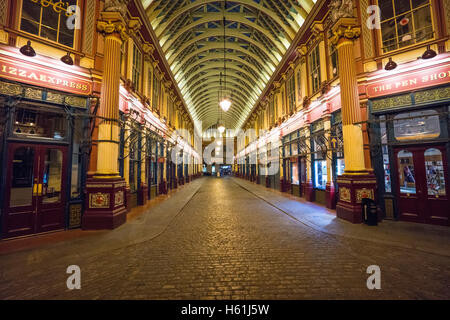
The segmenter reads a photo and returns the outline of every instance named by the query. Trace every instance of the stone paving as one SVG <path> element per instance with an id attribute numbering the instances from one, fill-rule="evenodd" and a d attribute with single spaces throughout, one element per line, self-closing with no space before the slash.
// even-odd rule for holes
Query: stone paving
<path id="1" fill-rule="evenodd" d="M 106 234 L 95 235 L 75 241 L 71 240 L 55 246 L 0 256 L 0 299 L 302 299 L 450 299 L 450 257 L 324 233 L 297 221 L 242 187 L 233 179 L 202 178 L 188 185 L 174 196 L 144 215 L 140 223 L 128 224 Z M 70 265 L 80 265 L 82 284 L 81 290 L 69 291 L 66 286 L 66 268 Z M 381 290 L 368 290 L 366 268 L 370 265 L 378 265 L 381 269 Z M 171 219 L 163 219 L 164 215 L 169 215 Z"/>

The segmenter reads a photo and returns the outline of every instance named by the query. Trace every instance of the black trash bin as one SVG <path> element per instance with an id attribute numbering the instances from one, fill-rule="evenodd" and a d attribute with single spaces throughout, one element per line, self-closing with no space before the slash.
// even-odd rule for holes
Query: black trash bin
<path id="1" fill-rule="evenodd" d="M 374 200 L 367 198 L 363 198 L 362 201 L 362 218 L 363 222 L 370 226 L 377 226 L 378 224 L 378 215 L 377 206 Z"/>

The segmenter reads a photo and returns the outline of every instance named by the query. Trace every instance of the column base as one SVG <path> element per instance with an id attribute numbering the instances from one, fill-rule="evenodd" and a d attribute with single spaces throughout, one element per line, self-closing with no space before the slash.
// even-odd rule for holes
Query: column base
<path id="1" fill-rule="evenodd" d="M 333 183 L 327 183 L 326 188 L 325 194 L 326 196 L 326 207 L 329 209 L 335 209 L 336 207 L 336 203 L 335 188 Z"/>
<path id="2" fill-rule="evenodd" d="M 315 200 L 315 192 L 312 181 L 310 181 L 306 183 L 305 188 L 305 199 L 310 202 L 314 202 Z"/>
<path id="3" fill-rule="evenodd" d="M 354 223 L 362 223 L 362 213 L 361 202 L 363 198 L 369 198 L 375 201 L 377 183 L 375 175 L 369 173 L 364 175 L 345 175 L 339 176 L 337 180 L 338 188 L 338 202 L 336 208 L 336 213 L 338 218 Z"/>
<path id="4" fill-rule="evenodd" d="M 127 212 L 130 212 L 131 210 L 131 191 L 129 187 L 130 186 L 126 186 L 125 191 L 125 204 Z"/>
<path id="5" fill-rule="evenodd" d="M 168 192 L 167 193 L 167 188 L 166 181 L 164 180 L 160 182 L 159 187 L 159 192 L 160 196 L 162 194 L 167 194 Z"/>
<path id="6" fill-rule="evenodd" d="M 138 196 L 138 205 L 144 205 L 147 203 L 148 187 L 146 184 L 142 184 L 140 188 L 139 187 Z"/>
<path id="7" fill-rule="evenodd" d="M 125 189 L 126 183 L 124 179 L 120 178 L 105 179 L 89 178 L 86 183 L 86 210 L 82 218 L 82 230 L 91 230 L 114 229 L 125 223 L 127 212 L 125 205 L 126 190 Z"/>

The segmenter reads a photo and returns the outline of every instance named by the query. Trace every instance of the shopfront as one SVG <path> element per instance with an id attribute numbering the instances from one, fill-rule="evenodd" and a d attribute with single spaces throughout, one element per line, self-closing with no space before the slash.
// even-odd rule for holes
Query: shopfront
<path id="1" fill-rule="evenodd" d="M 373 97 L 369 102 L 371 114 L 370 123 L 371 153 L 378 184 L 378 194 L 379 204 L 386 218 L 414 222 L 449 226 L 450 211 L 449 188 L 450 181 L 449 174 L 450 168 L 449 164 L 450 154 L 449 134 L 450 88 L 447 83 L 436 87 L 427 87 L 412 91 L 403 92 L 388 96 Z M 422 82 L 433 74 L 433 68 L 411 74 L 402 75 L 407 83 L 413 83 L 420 78 Z M 446 64 L 434 68 L 438 75 L 450 74 L 450 65 Z"/>
<path id="2" fill-rule="evenodd" d="M 327 164 L 327 146 L 328 142 L 325 135 L 324 124 L 324 120 L 320 120 L 315 122 L 311 125 L 311 137 L 312 171 L 313 184 L 315 195 L 315 201 L 325 205 L 326 201 L 326 196 L 325 192 L 328 179 Z"/>
<path id="3" fill-rule="evenodd" d="M 80 227 L 84 201 L 83 188 L 85 181 L 90 148 L 89 112 L 90 100 L 87 96 L 52 90 L 46 88 L 15 81 L 2 80 L 0 82 L 0 101 L 1 171 L 0 199 L 1 207 L 1 238 L 10 238 Z M 26 71 L 31 74 L 35 72 L 32 65 L 28 65 Z M 90 94 L 91 85 L 87 82 Z"/>
<path id="4" fill-rule="evenodd" d="M 305 144 L 304 139 L 301 134 L 302 130 L 297 130 L 283 138 L 283 146 L 284 158 L 283 162 L 284 164 L 283 169 L 285 173 L 286 180 L 289 184 L 285 191 L 301 198 L 304 194 L 304 189 L 306 181 L 306 174 L 307 168 Z"/>

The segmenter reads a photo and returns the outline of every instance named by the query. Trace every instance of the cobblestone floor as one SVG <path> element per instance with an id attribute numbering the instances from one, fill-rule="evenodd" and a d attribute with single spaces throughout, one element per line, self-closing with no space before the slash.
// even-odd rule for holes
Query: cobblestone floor
<path id="1" fill-rule="evenodd" d="M 315 230 L 293 219 L 241 187 L 230 179 L 205 178 L 191 184 L 198 189 L 161 234 L 149 240 L 94 253 L 97 237 L 93 236 L 81 246 L 72 247 L 78 252 L 71 252 L 71 241 L 63 243 L 64 255 L 49 255 L 31 263 L 9 255 L 0 256 L 0 299 L 81 299 L 314 299 L 318 298 L 333 299 L 450 299 L 450 258 L 418 251 L 331 235 Z M 73 264 L 80 265 L 82 272 L 82 290 L 69 291 L 66 287 L 66 267 Z M 368 290 L 366 286 L 366 268 L 370 265 L 378 265 L 381 269 L 381 290 Z M 14 264 L 8 263 L 8 259 L 15 259 Z M 84 253 L 83 258 L 78 254 L 80 250 Z M 125 230 L 130 226 L 126 225 L 120 230 Z"/>

